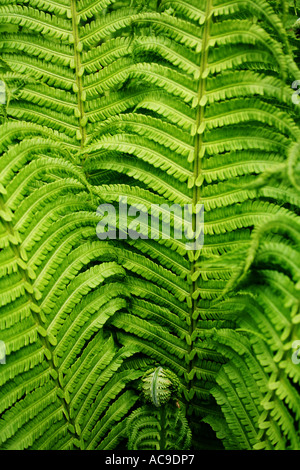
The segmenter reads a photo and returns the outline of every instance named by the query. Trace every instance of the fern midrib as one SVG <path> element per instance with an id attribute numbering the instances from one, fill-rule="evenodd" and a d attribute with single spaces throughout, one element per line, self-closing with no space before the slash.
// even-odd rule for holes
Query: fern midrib
<path id="1" fill-rule="evenodd" d="M 77 94 L 78 102 L 78 125 L 79 129 L 78 138 L 80 141 L 81 148 L 83 148 L 85 144 L 86 138 L 86 126 L 84 122 L 85 117 L 84 102 L 83 97 L 84 93 L 82 76 L 83 72 L 83 67 L 81 63 L 81 56 L 82 44 L 80 40 L 79 32 L 78 27 L 80 20 L 80 16 L 78 16 L 76 6 L 76 0 L 71 0 L 71 11 L 73 31 L 74 47 L 75 72 L 76 76 L 76 86 L 74 90 Z"/>
<path id="2" fill-rule="evenodd" d="M 206 78 L 202 77 L 208 66 L 208 54 L 210 35 L 210 30 L 212 14 L 212 0 L 207 0 L 202 46 L 200 54 L 200 75 L 198 87 L 198 106 L 196 120 L 196 131 L 194 149 L 194 173 L 193 200 L 193 207 L 200 203 L 201 191 L 201 187 L 196 185 L 197 180 L 202 171 L 201 157 L 199 157 L 201 150 L 203 147 L 203 134 L 199 134 L 198 130 L 200 126 L 204 121 L 205 110 L 204 106 L 200 105 L 202 99 L 206 93 Z M 194 294 L 198 289 L 196 280 L 191 284 L 190 295 L 191 302 L 190 317 L 189 335 L 191 338 L 197 326 L 197 320 L 194 319 L 194 314 L 197 307 L 197 299 L 194 299 Z M 194 367 L 194 354 L 188 364 L 188 376 Z M 197 259 L 194 259 L 191 264 L 191 277 L 197 269 L 196 264 Z M 190 358 L 196 344 L 192 340 L 188 350 L 188 354 Z M 196 227 L 196 216 L 193 212 L 193 231 Z M 192 388 L 194 376 L 189 380 L 188 389 Z"/>
<path id="3" fill-rule="evenodd" d="M 160 407 L 160 423 L 161 427 L 159 439 L 159 445 L 161 450 L 165 450 L 166 442 L 166 437 L 165 435 L 167 430 L 166 429 L 166 406 L 164 405 Z"/>

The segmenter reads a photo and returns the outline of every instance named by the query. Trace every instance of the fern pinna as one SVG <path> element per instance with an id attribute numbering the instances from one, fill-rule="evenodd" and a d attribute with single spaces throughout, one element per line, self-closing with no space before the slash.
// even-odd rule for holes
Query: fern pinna
<path id="1" fill-rule="evenodd" d="M 118 1 L 110 0 L 1 0 L 0 17 L 1 80 L 7 96 L 1 107 L 1 290 L 0 339 L 5 346 L 6 362 L 0 365 L 0 440 L 2 449 L 295 449 L 299 449 L 299 365 L 292 350 L 299 337 L 299 125 L 299 107 L 293 102 L 291 85 L 298 77 L 297 40 L 286 26 L 296 20 L 294 4 L 261 0 Z M 118 205 L 120 200 L 150 213 L 154 205 L 173 204 L 191 207 L 194 228 L 198 203 L 204 205 L 204 247 L 192 251 L 178 238 L 98 240 L 96 231 L 101 203 Z M 161 392 L 164 400 L 156 401 Z"/>

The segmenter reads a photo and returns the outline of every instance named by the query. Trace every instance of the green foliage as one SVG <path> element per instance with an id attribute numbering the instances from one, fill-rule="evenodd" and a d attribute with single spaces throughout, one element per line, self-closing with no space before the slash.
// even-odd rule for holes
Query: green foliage
<path id="1" fill-rule="evenodd" d="M 142 379 L 143 385 L 142 387 L 145 400 L 157 407 L 159 407 L 165 404 L 169 401 L 172 396 L 173 400 L 175 394 L 175 398 L 178 392 L 179 386 L 179 382 L 176 376 L 170 370 L 165 370 L 161 367 L 158 367 L 152 371 L 148 371 Z"/>
<path id="2" fill-rule="evenodd" d="M 184 412 L 178 400 L 180 392 L 180 384 L 176 375 L 169 370 L 159 367 L 155 367 L 157 368 L 148 370 L 142 378 L 142 392 L 144 399 L 148 404 L 142 406 L 131 413 L 127 420 L 126 432 L 128 439 L 128 450 L 188 450 L 191 443 L 191 432 Z"/>
<path id="3" fill-rule="evenodd" d="M 145 405 L 139 408 L 132 413 L 127 420 L 127 426 L 126 430 L 128 438 L 128 450 L 189 450 L 191 439 L 191 433 L 189 429 L 187 420 L 179 409 L 175 410 L 174 408 L 167 404 L 161 407 L 160 410 L 154 410 L 152 407 Z"/>
<path id="4" fill-rule="evenodd" d="M 298 158 L 300 141 L 299 106 L 293 103 L 291 84 L 299 77 L 296 27 L 295 2 L 202 0 L 121 1 L 107 0 L 2 0 L 0 8 L 0 78 L 7 94 L 1 108 L 0 145 L 0 339 L 6 345 L 6 364 L 0 364 L 0 440 L 2 449 L 228 449 L 300 449 L 299 400 L 300 368 L 292 361 L 293 343 L 299 339 L 299 207 L 300 169 Z M 204 246 L 198 251 L 189 251 L 182 239 L 97 240 L 98 206 L 102 203 L 118 204 L 120 197 L 138 209 L 143 206 L 150 210 L 153 204 L 193 204 L 193 222 L 197 203 L 205 206 Z"/>

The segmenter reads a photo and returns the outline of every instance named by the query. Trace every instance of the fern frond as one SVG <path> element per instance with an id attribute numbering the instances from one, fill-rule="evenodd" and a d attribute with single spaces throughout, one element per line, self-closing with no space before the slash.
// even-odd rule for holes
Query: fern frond
<path id="1" fill-rule="evenodd" d="M 156 449 L 161 450 L 204 449 L 299 449 L 299 368 L 294 345 L 299 335 L 299 129 L 297 43 L 293 4 L 263 0 L 159 0 L 136 1 L 94 0 L 3 0 L 0 10 L 0 118 L 0 306 L 1 347 L 5 345 L 5 356 L 0 358 L 0 437 L 2 449 Z M 101 204 L 112 204 L 116 210 L 115 233 L 131 234 L 123 225 L 116 205 L 124 201 L 145 216 L 163 214 L 174 233 L 166 238 L 166 229 L 158 227 L 152 239 L 147 217 L 137 222 L 132 214 L 128 219 L 140 236 L 100 239 Z M 189 251 L 186 241 L 196 227 L 198 206 L 205 206 L 204 246 Z M 193 226 L 178 239 L 174 229 L 184 227 L 182 218 L 166 208 L 173 204 L 188 207 Z M 150 401 L 145 405 L 140 383 Z"/>

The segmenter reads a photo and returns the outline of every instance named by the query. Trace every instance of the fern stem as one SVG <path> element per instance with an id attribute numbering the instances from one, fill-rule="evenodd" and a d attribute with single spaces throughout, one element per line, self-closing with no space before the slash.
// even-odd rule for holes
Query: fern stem
<path id="1" fill-rule="evenodd" d="M 74 51 L 74 63 L 76 79 L 76 83 L 74 85 L 74 91 L 77 95 L 78 99 L 78 107 L 76 111 L 76 116 L 78 116 L 79 128 L 77 134 L 77 139 L 80 140 L 81 148 L 83 148 L 86 140 L 86 123 L 87 119 L 85 115 L 84 104 L 84 93 L 82 76 L 84 71 L 81 61 L 81 52 L 83 47 L 79 36 L 78 25 L 80 21 L 80 18 L 77 13 L 76 4 L 76 0 L 71 0 L 71 10 L 73 31 Z"/>
<path id="2" fill-rule="evenodd" d="M 193 206 L 196 207 L 196 205 L 200 203 L 201 197 L 201 185 L 198 181 L 202 173 L 202 156 L 204 140 L 203 139 L 203 133 L 198 132 L 200 127 L 204 128 L 205 118 L 205 105 L 206 83 L 206 71 L 208 63 L 208 57 L 210 32 L 212 13 L 212 0 L 207 0 L 206 11 L 206 15 L 202 46 L 200 54 L 200 75 L 198 87 L 197 109 L 196 122 L 196 131 L 194 145 L 194 169 L 193 178 L 194 182 L 193 191 Z M 193 299 L 193 295 L 197 289 L 197 280 L 192 283 L 190 293 L 192 304 L 190 311 L 190 320 L 189 335 L 191 336 L 196 328 L 197 322 L 194 318 L 194 313 L 197 307 L 197 299 Z M 191 276 L 200 268 L 196 268 L 196 263 L 199 253 L 196 252 L 194 259 L 191 266 Z M 191 359 L 188 366 L 188 373 L 194 368 L 194 361 Z M 193 230 L 196 231 L 196 214 L 193 214 Z M 192 340 L 189 349 L 189 355 L 191 354 L 194 348 L 194 343 Z M 189 388 L 192 389 L 193 378 L 189 384 Z"/>
<path id="3" fill-rule="evenodd" d="M 160 448 L 161 450 L 165 450 L 166 442 L 165 436 L 166 430 L 165 428 L 166 424 L 166 405 L 165 405 L 160 408 L 160 423 L 161 427 L 160 434 Z"/>

